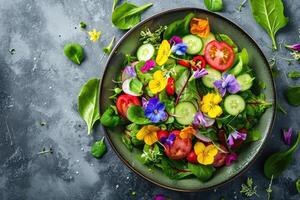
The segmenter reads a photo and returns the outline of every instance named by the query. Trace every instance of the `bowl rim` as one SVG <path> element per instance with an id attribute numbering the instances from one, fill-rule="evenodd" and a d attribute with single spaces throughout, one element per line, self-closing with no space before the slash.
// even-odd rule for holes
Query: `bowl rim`
<path id="1" fill-rule="evenodd" d="M 194 189 L 183 189 L 166 185 L 158 182 L 147 176 L 137 170 L 119 153 L 114 144 L 110 138 L 107 132 L 105 127 L 103 127 L 105 137 L 108 141 L 113 150 L 124 164 L 136 174 L 151 183 L 160 187 L 174 191 L 181 192 L 200 192 L 207 191 L 213 189 L 218 188 L 228 183 L 233 181 L 239 177 L 243 174 L 252 166 L 259 156 L 264 148 L 267 140 L 270 137 L 272 129 L 273 129 L 276 116 L 277 95 L 275 82 L 272 73 L 271 68 L 262 50 L 253 38 L 241 27 L 231 20 L 226 17 L 221 15 L 201 8 L 193 7 L 182 7 L 178 8 L 168 9 L 155 14 L 143 20 L 136 25 L 125 33 L 119 40 L 115 46 L 107 59 L 102 77 L 107 73 L 108 65 L 115 52 L 123 41 L 134 31 L 149 21 L 154 19 L 158 17 L 169 13 L 182 11 L 201 12 L 218 17 L 230 23 L 234 27 L 245 34 L 255 46 L 256 49 L 258 49 L 259 53 L 263 58 L 266 65 L 268 66 L 268 70 L 271 75 L 272 89 L 274 96 L 272 110 L 273 108 L 273 114 L 270 126 L 265 139 L 262 143 L 260 148 L 254 156 L 245 166 L 241 171 L 233 176 L 229 179 L 222 182 L 218 184 L 204 188 Z M 99 112 L 100 114 L 102 110 L 100 105 L 101 93 L 103 90 L 103 83 L 102 85 L 103 78 L 101 78 L 99 84 L 99 94 L 98 98 Z"/>

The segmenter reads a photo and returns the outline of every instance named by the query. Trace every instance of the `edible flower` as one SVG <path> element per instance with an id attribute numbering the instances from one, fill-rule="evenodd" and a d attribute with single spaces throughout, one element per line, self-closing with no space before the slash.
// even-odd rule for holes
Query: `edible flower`
<path id="1" fill-rule="evenodd" d="M 151 97 L 147 103 L 146 108 L 144 111 L 145 116 L 151 120 L 152 122 L 157 123 L 157 122 L 166 120 L 168 116 L 166 112 L 165 111 L 165 107 L 164 103 L 160 102 L 158 98 L 156 97 L 152 98 Z"/>
<path id="2" fill-rule="evenodd" d="M 237 154 L 233 152 L 231 153 L 228 155 L 227 155 L 225 160 L 226 166 L 230 166 L 232 163 L 232 162 L 237 160 Z"/>
<path id="3" fill-rule="evenodd" d="M 163 137 L 160 139 L 160 143 L 161 142 L 164 144 L 166 144 L 170 146 L 173 144 L 176 138 L 176 135 L 174 133 L 170 133 L 168 137 Z"/>
<path id="4" fill-rule="evenodd" d="M 180 133 L 180 137 L 183 139 L 190 138 L 194 135 L 196 135 L 196 131 L 193 127 L 189 126 L 190 127 L 187 127 L 181 130 Z"/>
<path id="5" fill-rule="evenodd" d="M 246 140 L 247 136 L 247 134 L 246 133 L 242 133 L 235 130 L 234 132 L 230 133 L 227 140 L 229 147 L 232 147 L 235 143 L 236 140 L 244 140 L 242 141 Z"/>
<path id="6" fill-rule="evenodd" d="M 195 34 L 202 38 L 206 38 L 210 33 L 210 29 L 209 22 L 210 21 L 198 18 L 192 18 L 191 22 L 190 23 L 190 32 L 193 34 Z"/>
<path id="7" fill-rule="evenodd" d="M 166 87 L 167 83 L 167 77 L 166 79 L 163 75 L 163 72 L 160 70 L 156 71 L 153 75 L 153 80 L 150 80 L 149 83 L 149 87 L 150 91 L 154 94 L 158 94 L 156 93 L 160 92 Z"/>
<path id="8" fill-rule="evenodd" d="M 291 50 L 296 51 L 300 51 L 300 43 L 295 43 L 297 44 L 289 45 L 285 45 L 285 47 Z"/>
<path id="9" fill-rule="evenodd" d="M 215 120 L 215 119 L 210 118 L 206 116 L 200 111 L 196 113 L 194 117 L 193 126 L 196 127 L 200 127 L 200 126 L 204 127 L 208 127 L 214 124 Z"/>
<path id="10" fill-rule="evenodd" d="M 180 37 L 176 36 L 172 36 L 170 40 L 168 42 L 171 44 L 169 45 L 174 45 L 180 43 L 184 42 L 183 41 Z"/>
<path id="11" fill-rule="evenodd" d="M 285 144 L 290 145 L 291 144 L 292 134 L 292 128 L 287 129 L 289 130 L 284 130 L 283 133 L 283 139 Z"/>
<path id="12" fill-rule="evenodd" d="M 154 65 L 156 65 L 154 60 L 151 59 L 151 60 L 146 61 L 142 68 L 141 67 L 141 72 L 144 73 L 148 72 L 150 70 L 154 67 L 156 66 Z"/>
<path id="13" fill-rule="evenodd" d="M 218 104 L 222 101 L 222 97 L 219 94 L 215 93 L 209 93 L 204 96 L 203 97 L 201 104 L 201 108 L 200 108 L 202 112 L 208 115 L 208 117 L 213 118 L 215 118 L 219 116 L 223 113 L 222 109 Z"/>
<path id="14" fill-rule="evenodd" d="M 155 200 L 167 200 L 167 199 L 163 194 L 159 194 L 155 196 L 154 199 Z"/>
<path id="15" fill-rule="evenodd" d="M 89 36 L 90 36 L 90 40 L 94 42 L 95 42 L 99 39 L 101 35 L 101 31 L 97 32 L 99 31 L 96 31 L 96 29 L 92 29 L 94 30 L 88 32 Z"/>
<path id="16" fill-rule="evenodd" d="M 164 65 L 167 61 L 169 56 L 170 56 L 171 52 L 170 45 L 168 41 L 167 40 L 163 40 L 159 47 L 156 59 L 156 63 L 160 66 Z"/>
<path id="17" fill-rule="evenodd" d="M 195 78 L 197 78 L 195 79 L 200 78 L 208 74 L 208 71 L 204 68 L 200 69 L 198 68 L 197 70 L 193 72 L 194 79 Z"/>
<path id="18" fill-rule="evenodd" d="M 179 43 L 177 44 L 176 44 L 171 47 L 171 51 L 177 55 L 185 55 L 186 51 L 187 51 L 187 47 L 188 47 L 186 43 Z"/>
<path id="19" fill-rule="evenodd" d="M 123 82 L 128 79 L 131 78 L 136 77 L 136 74 L 135 67 L 131 66 L 126 66 L 123 71 L 122 73 L 121 80 L 122 78 L 122 82 Z"/>
<path id="20" fill-rule="evenodd" d="M 197 161 L 201 164 L 205 165 L 209 165 L 213 163 L 214 162 L 214 158 L 217 153 L 218 153 L 218 149 L 213 145 L 211 144 L 207 146 L 203 145 L 205 144 L 201 142 L 196 142 L 196 144 L 194 146 L 194 150 L 197 156 Z"/>
<path id="21" fill-rule="evenodd" d="M 226 94 L 227 91 L 232 94 L 234 94 L 240 91 L 241 89 L 240 85 L 236 79 L 234 75 L 229 74 L 225 73 L 221 79 L 219 80 L 214 81 L 214 85 L 218 90 L 222 97 Z"/>
<path id="22" fill-rule="evenodd" d="M 151 145 L 158 141 L 157 132 L 158 131 L 160 130 L 159 127 L 152 125 L 147 125 L 143 127 L 141 127 L 143 128 L 139 130 L 136 136 L 137 139 L 140 140 L 144 140 L 144 141 L 147 145 Z"/>

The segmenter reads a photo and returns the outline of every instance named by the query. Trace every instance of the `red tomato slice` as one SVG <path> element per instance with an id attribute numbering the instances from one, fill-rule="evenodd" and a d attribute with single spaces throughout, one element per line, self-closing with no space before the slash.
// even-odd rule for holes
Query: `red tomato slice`
<path id="1" fill-rule="evenodd" d="M 165 153 L 170 159 L 177 160 L 183 159 L 189 154 L 192 149 L 192 143 L 191 139 L 187 138 L 186 139 L 182 139 L 178 137 L 177 136 L 173 144 L 169 146 L 170 145 L 165 145 Z"/>
<path id="2" fill-rule="evenodd" d="M 167 82 L 166 91 L 169 96 L 173 96 L 175 93 L 175 80 L 171 77 L 169 77 Z"/>
<path id="3" fill-rule="evenodd" d="M 206 67 L 206 62 L 204 58 L 200 55 L 197 56 L 196 55 L 193 59 L 193 63 L 192 68 L 195 72 L 197 69 L 201 69 Z"/>
<path id="4" fill-rule="evenodd" d="M 215 40 L 208 43 L 205 49 L 205 58 L 208 64 L 215 69 L 220 71 L 224 71 L 232 67 L 234 61 L 235 55 L 232 47 L 225 42 L 220 42 Z"/>
<path id="5" fill-rule="evenodd" d="M 127 94 L 121 94 L 123 95 L 118 96 L 117 100 L 116 105 L 118 112 L 122 117 L 126 118 L 127 113 L 127 109 L 132 105 L 137 105 L 141 106 L 141 102 L 138 97 Z"/>

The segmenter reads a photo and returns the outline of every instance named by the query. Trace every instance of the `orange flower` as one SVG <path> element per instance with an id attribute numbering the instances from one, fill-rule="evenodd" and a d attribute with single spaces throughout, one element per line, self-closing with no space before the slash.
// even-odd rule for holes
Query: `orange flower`
<path id="1" fill-rule="evenodd" d="M 206 38 L 210 33 L 210 29 L 209 22 L 210 21 L 198 18 L 192 18 L 191 22 L 190 23 L 190 32 L 193 34 L 197 35 L 202 38 Z"/>
<path id="2" fill-rule="evenodd" d="M 189 138 L 190 138 L 194 135 L 196 135 L 196 131 L 193 127 L 189 126 L 190 127 L 187 127 L 181 130 L 180 135 L 180 136 L 182 139 Z"/>

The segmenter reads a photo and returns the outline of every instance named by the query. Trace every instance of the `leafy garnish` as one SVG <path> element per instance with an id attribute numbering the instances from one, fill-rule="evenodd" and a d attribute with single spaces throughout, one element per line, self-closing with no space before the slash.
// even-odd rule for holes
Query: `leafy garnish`
<path id="1" fill-rule="evenodd" d="M 140 125 L 149 124 L 151 122 L 144 114 L 143 108 L 140 106 L 130 106 L 127 111 L 127 116 L 128 120 L 132 122 Z"/>
<path id="2" fill-rule="evenodd" d="M 103 48 L 103 52 L 106 54 L 110 54 L 112 50 L 115 40 L 115 36 L 114 35 L 110 42 L 107 46 Z"/>
<path id="3" fill-rule="evenodd" d="M 156 48 L 158 48 L 161 42 L 161 35 L 167 28 L 167 26 L 160 26 L 158 29 L 153 32 L 152 33 L 148 27 L 145 31 L 141 31 L 140 34 L 140 41 L 144 44 L 150 43 L 151 44 Z"/>
<path id="4" fill-rule="evenodd" d="M 270 200 L 271 199 L 271 195 L 273 191 L 272 190 L 273 176 L 274 175 L 272 175 L 268 188 L 266 189 L 267 195 L 267 200 Z"/>
<path id="5" fill-rule="evenodd" d="M 298 71 L 292 71 L 288 73 L 288 77 L 290 78 L 297 79 L 295 78 L 300 78 L 300 72 Z"/>
<path id="6" fill-rule="evenodd" d="M 141 156 L 142 162 L 145 164 L 154 163 L 158 163 L 160 161 L 160 157 L 162 154 L 160 151 L 159 146 L 156 144 L 155 144 L 152 146 L 146 144 L 144 147 L 143 152 Z"/>
<path id="7" fill-rule="evenodd" d="M 256 130 L 250 130 L 247 135 L 246 143 L 247 142 L 252 142 L 260 140 L 262 137 L 262 135 L 260 131 Z"/>
<path id="8" fill-rule="evenodd" d="M 188 168 L 191 172 L 193 174 L 200 180 L 204 182 L 210 180 L 212 176 L 214 171 L 215 171 L 215 168 L 211 166 L 207 165 L 201 165 L 197 164 L 197 165 L 190 163 L 188 163 Z"/>
<path id="9" fill-rule="evenodd" d="M 204 0 L 204 3 L 207 9 L 214 12 L 221 11 L 223 10 L 223 0 Z"/>
<path id="10" fill-rule="evenodd" d="M 79 25 L 81 29 L 86 29 L 87 26 L 85 22 L 81 21 Z"/>
<path id="11" fill-rule="evenodd" d="M 93 127 L 96 121 L 100 119 L 100 116 L 98 110 L 98 103 L 99 83 L 100 79 L 91 79 L 85 83 L 82 87 L 79 94 L 78 99 L 78 110 L 81 117 L 83 118 L 87 125 L 88 129 L 88 134 L 90 134 Z"/>
<path id="12" fill-rule="evenodd" d="M 91 154 L 96 158 L 101 158 L 106 152 L 106 145 L 104 141 L 104 136 L 101 140 L 97 141 L 92 145 L 91 150 Z"/>
<path id="13" fill-rule="evenodd" d="M 64 53 L 66 56 L 68 58 L 73 62 L 76 64 L 80 65 L 81 64 L 83 59 L 84 59 L 84 51 L 80 44 L 74 43 L 69 43 L 71 44 L 66 44 L 64 47 Z"/>
<path id="14" fill-rule="evenodd" d="M 253 179 L 251 178 L 247 178 L 246 184 L 242 184 L 241 187 L 240 193 L 243 194 L 248 197 L 252 197 L 254 195 L 258 196 L 257 192 L 256 191 L 257 186 L 253 184 Z"/>
<path id="15" fill-rule="evenodd" d="M 277 43 L 275 37 L 277 31 L 284 27 L 288 23 L 288 19 L 284 14 L 284 6 L 282 0 L 253 0 L 249 1 L 251 2 L 252 13 L 257 23 L 261 25 L 267 32 L 271 38 L 272 42 L 272 46 L 274 50 L 277 50 Z"/>
<path id="16" fill-rule="evenodd" d="M 300 106 L 300 86 L 295 86 L 293 87 L 289 86 L 285 91 L 285 96 L 289 104 L 293 106 Z"/>

